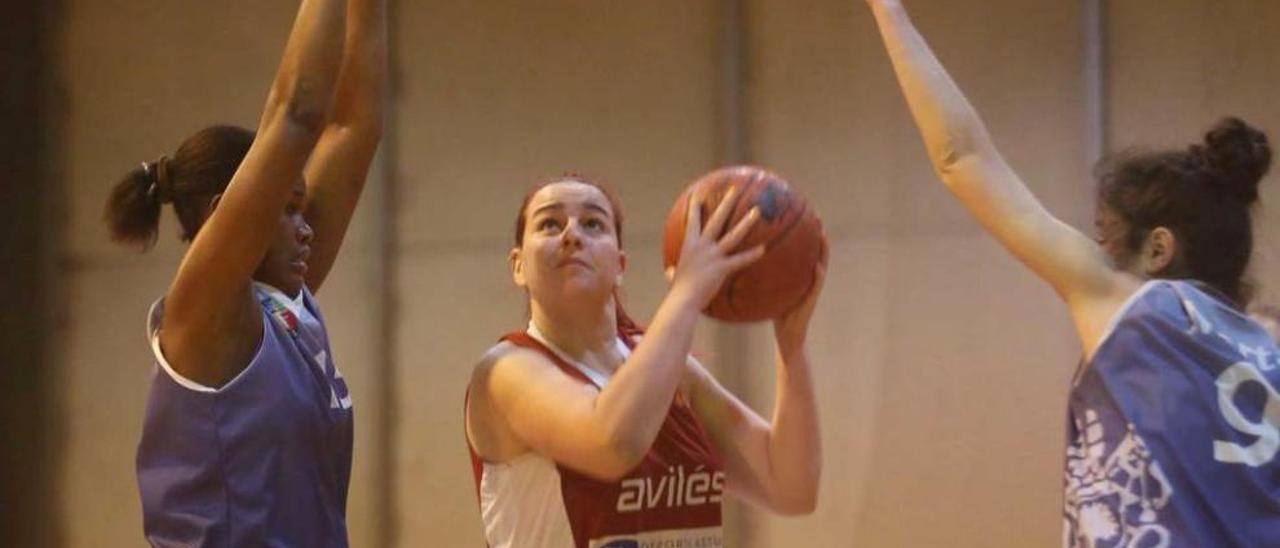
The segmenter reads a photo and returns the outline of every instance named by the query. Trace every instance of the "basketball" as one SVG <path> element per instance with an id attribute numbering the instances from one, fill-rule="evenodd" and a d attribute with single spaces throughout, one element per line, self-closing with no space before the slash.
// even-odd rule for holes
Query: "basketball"
<path id="1" fill-rule="evenodd" d="M 683 242 L 690 199 L 695 196 L 701 198 L 703 226 L 729 189 L 736 186 L 734 205 L 723 231 L 728 231 L 755 206 L 761 214 L 736 251 L 745 250 L 760 244 L 765 244 L 765 255 L 753 264 L 729 276 L 704 312 L 711 317 L 728 322 L 752 322 L 776 318 L 803 301 L 813 284 L 815 266 L 827 262 L 827 246 L 821 221 L 806 200 L 778 175 L 756 166 L 732 166 L 715 170 L 694 181 L 676 201 L 666 220 L 663 245 L 663 267 L 673 267 L 678 261 Z"/>

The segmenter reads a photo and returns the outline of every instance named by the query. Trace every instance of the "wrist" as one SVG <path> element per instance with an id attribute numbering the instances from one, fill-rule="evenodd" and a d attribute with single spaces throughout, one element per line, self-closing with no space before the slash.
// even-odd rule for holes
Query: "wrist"
<path id="1" fill-rule="evenodd" d="M 675 311 L 684 312 L 691 312 L 699 315 L 706 306 L 707 299 L 703 298 L 696 289 L 683 284 L 674 284 L 663 303 L 669 304 Z"/>
<path id="2" fill-rule="evenodd" d="M 789 336 L 782 333 L 778 333 L 775 339 L 776 351 L 778 358 L 789 364 L 807 359 L 807 354 L 804 335 Z"/>
<path id="3" fill-rule="evenodd" d="M 896 0 L 867 0 L 873 10 L 893 10 L 900 9 L 902 6 L 900 1 Z"/>

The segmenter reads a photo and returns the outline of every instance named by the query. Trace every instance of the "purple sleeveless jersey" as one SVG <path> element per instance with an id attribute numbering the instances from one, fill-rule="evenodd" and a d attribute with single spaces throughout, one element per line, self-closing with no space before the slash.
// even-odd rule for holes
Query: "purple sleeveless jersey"
<path id="1" fill-rule="evenodd" d="M 151 308 L 150 329 L 158 363 L 153 376 L 136 465 L 147 540 L 154 546 L 276 546 L 347 547 L 345 512 L 353 443 L 353 417 L 348 389 L 332 361 L 322 317 L 311 293 L 303 288 L 303 303 L 312 318 L 301 317 L 259 288 L 254 293 L 263 305 L 263 334 L 257 353 L 242 373 L 218 390 L 203 388 L 172 374 L 159 352 L 155 336 L 163 313 L 162 299 Z"/>
<path id="2" fill-rule="evenodd" d="M 1083 548 L 1138 547 L 1280 547 L 1280 350 L 1263 328 L 1233 308 L 1225 298 L 1207 286 L 1181 281 L 1149 281 L 1124 307 L 1070 394 L 1065 486 L 1064 545 Z"/>

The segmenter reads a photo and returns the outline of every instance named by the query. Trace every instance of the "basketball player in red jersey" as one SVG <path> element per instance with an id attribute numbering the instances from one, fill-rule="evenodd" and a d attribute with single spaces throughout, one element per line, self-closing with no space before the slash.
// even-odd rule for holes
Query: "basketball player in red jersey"
<path id="1" fill-rule="evenodd" d="M 648 545 L 721 546 L 721 504 L 724 491 L 782 514 L 804 514 L 814 510 L 821 467 L 819 428 L 805 337 L 824 273 L 819 266 L 813 290 L 802 304 L 773 322 L 777 348 L 777 392 L 773 419 L 765 420 L 724 389 L 689 353 L 697 318 L 729 274 L 757 260 L 766 250 L 736 248 L 760 214 L 754 210 L 726 232 L 730 208 L 718 207 L 701 231 L 700 207 L 691 207 L 684 246 L 668 293 L 644 334 L 626 314 L 615 296 L 628 260 L 621 249 L 622 211 L 606 188 L 582 178 L 568 176 L 533 187 L 520 206 L 510 260 L 514 281 L 528 293 L 531 318 L 528 330 L 507 335 L 476 365 L 468 391 L 466 425 L 487 542 L 492 547 L 619 547 Z"/>

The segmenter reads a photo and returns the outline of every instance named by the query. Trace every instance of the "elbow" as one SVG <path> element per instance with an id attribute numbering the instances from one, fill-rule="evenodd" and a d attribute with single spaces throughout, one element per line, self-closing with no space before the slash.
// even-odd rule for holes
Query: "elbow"
<path id="1" fill-rule="evenodd" d="M 995 151 L 981 126 L 974 128 L 953 129 L 935 139 L 929 139 L 927 147 L 932 167 L 941 179 L 949 185 L 962 178 L 957 176 L 971 166 L 993 156 Z"/>
<path id="2" fill-rule="evenodd" d="M 278 85 L 271 93 L 272 98 L 268 108 L 271 114 L 264 118 L 269 122 L 285 124 L 289 129 L 318 140 L 325 127 L 333 99 L 332 83 L 325 83 L 313 78 L 298 77 Z"/>
<path id="3" fill-rule="evenodd" d="M 798 516 L 811 514 L 816 510 L 818 497 L 816 487 L 803 497 L 798 499 L 789 509 L 792 512 L 788 515 Z"/>
<path id="4" fill-rule="evenodd" d="M 318 139 L 324 129 L 328 116 L 329 108 L 332 101 L 332 89 L 307 79 L 300 79 L 293 87 L 293 91 L 283 105 L 284 118 L 291 127 Z"/>
<path id="5" fill-rule="evenodd" d="M 947 146 L 942 147 L 938 147 L 930 151 L 930 158 L 932 166 L 937 173 L 945 180 L 948 173 L 953 173 L 960 162 L 960 159 L 964 156 L 953 147 Z"/>
<path id="6" fill-rule="evenodd" d="M 816 484 L 801 491 L 789 494 L 785 497 L 780 497 L 773 506 L 773 510 L 780 515 L 789 516 L 803 516 L 812 514 L 816 509 L 818 497 L 818 490 Z"/>
<path id="7" fill-rule="evenodd" d="M 610 441 L 610 475 L 613 480 L 621 479 L 628 473 L 640 465 L 652 445 L 652 440 L 646 441 L 631 433 L 615 437 Z"/>
<path id="8" fill-rule="evenodd" d="M 630 433 L 623 433 L 619 435 L 607 436 L 602 442 L 601 458 L 588 474 L 599 480 L 610 482 L 621 480 L 641 463 L 649 449 L 649 445 Z"/>
<path id="9" fill-rule="evenodd" d="M 934 157 L 933 167 L 938 177 L 947 188 L 953 192 L 963 192 L 965 184 L 971 180 L 974 166 L 983 161 L 979 153 L 972 151 L 962 151 L 951 149 Z"/>
<path id="10" fill-rule="evenodd" d="M 782 482 L 784 485 L 778 485 L 771 498 L 771 508 L 779 514 L 789 516 L 800 516 L 812 514 L 815 510 L 818 502 L 820 481 L 822 468 L 822 462 L 820 456 L 814 455 L 808 462 L 802 473 L 788 481 Z"/>
<path id="11" fill-rule="evenodd" d="M 932 166 L 937 173 L 945 179 L 948 174 L 953 173 L 970 158 L 976 155 L 976 150 L 969 144 L 970 140 L 956 137 L 950 137 L 942 142 L 930 147 L 929 154 Z"/>

